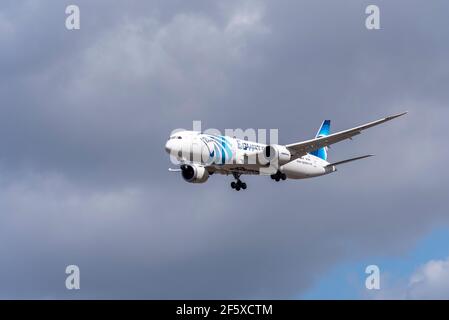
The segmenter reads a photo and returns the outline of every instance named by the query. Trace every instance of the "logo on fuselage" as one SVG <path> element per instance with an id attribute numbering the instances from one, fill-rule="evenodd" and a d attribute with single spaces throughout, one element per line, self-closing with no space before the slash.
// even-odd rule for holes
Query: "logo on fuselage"
<path id="1" fill-rule="evenodd" d="M 227 138 L 223 136 L 204 135 L 201 138 L 201 140 L 205 145 L 208 149 L 209 158 L 207 162 L 217 164 L 223 164 L 228 163 L 231 159 L 232 161 L 233 153 L 231 148 L 231 144 Z"/>

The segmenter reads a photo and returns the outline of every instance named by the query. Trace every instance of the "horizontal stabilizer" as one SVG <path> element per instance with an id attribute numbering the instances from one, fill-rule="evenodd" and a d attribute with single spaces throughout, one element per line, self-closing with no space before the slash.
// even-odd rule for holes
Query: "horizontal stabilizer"
<path id="1" fill-rule="evenodd" d="M 365 156 L 361 156 L 353 158 L 352 158 L 345 160 L 329 164 L 328 166 L 327 164 L 327 167 L 331 166 L 335 166 L 346 163 L 351 162 L 353 161 L 362 159 L 373 156 L 374 155 L 363 155 Z"/>
<path id="2" fill-rule="evenodd" d="M 179 172 L 182 170 L 178 168 L 172 169 L 174 168 L 169 168 L 168 171 L 171 172 Z"/>

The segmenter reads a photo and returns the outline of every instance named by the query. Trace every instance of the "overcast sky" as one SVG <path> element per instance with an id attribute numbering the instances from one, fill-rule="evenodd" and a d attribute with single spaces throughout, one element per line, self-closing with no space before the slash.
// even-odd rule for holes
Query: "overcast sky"
<path id="1" fill-rule="evenodd" d="M 376 264 L 410 254 L 422 239 L 449 224 L 446 199 L 449 185 L 447 134 L 449 91 L 449 44 L 448 1 L 359 1 L 180 1 L 86 1 L 2 0 L 0 10 L 0 298 L 301 298 L 338 266 L 353 261 L 354 272 L 364 272 L 365 263 Z M 277 128 L 281 144 L 312 138 L 323 119 L 331 119 L 333 132 L 408 109 L 409 115 L 369 130 L 351 141 L 335 144 L 329 152 L 331 162 L 373 152 L 376 157 L 342 166 L 335 174 L 315 179 L 276 183 L 265 177 L 247 177 L 248 190 L 237 193 L 230 188 L 231 177 L 213 176 L 206 184 L 194 185 L 184 182 L 179 174 L 166 172 L 171 165 L 163 146 L 173 128 L 192 128 L 193 120 L 201 120 L 204 128 Z M 414 270 L 407 284 L 375 297 L 430 297 L 449 298 L 449 243 L 437 242 L 441 252 L 448 254 L 414 265 L 411 260 L 407 270 Z M 65 289 L 65 266 L 76 263 L 81 269 L 81 290 L 71 292 Z M 65 9 L 68 4 L 77 4 L 81 11 L 81 30 L 69 31 L 65 28 Z M 365 7 L 376 3 L 380 8 L 381 30 L 365 29 Z M 325 296 L 326 281 L 316 295 Z"/>

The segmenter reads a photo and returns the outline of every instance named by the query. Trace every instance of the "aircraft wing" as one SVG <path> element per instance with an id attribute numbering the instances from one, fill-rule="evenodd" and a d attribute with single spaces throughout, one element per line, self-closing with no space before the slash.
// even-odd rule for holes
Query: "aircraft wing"
<path id="1" fill-rule="evenodd" d="M 394 115 L 371 122 L 346 130 L 331 134 L 326 136 L 320 137 L 305 141 L 286 145 L 285 147 L 289 150 L 292 156 L 291 160 L 298 158 L 316 150 L 336 143 L 344 140 L 349 139 L 359 134 L 364 130 L 399 117 L 407 113 L 408 112 L 404 112 L 399 114 Z"/>

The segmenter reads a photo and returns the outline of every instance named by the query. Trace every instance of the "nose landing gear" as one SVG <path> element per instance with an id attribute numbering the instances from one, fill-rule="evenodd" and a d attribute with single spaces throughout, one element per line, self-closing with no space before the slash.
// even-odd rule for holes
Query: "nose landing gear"
<path id="1" fill-rule="evenodd" d="M 245 190 L 247 187 L 246 183 L 241 181 L 239 178 L 240 176 L 240 174 L 233 174 L 233 175 L 236 180 L 236 181 L 231 182 L 231 188 L 237 190 L 235 191 L 240 191 L 240 189 L 241 189 Z"/>

